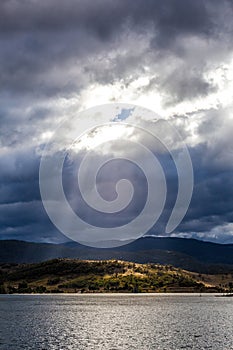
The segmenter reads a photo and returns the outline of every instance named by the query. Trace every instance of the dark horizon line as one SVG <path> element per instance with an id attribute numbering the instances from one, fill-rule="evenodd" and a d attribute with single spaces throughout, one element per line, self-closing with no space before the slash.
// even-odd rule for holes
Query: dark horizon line
<path id="1" fill-rule="evenodd" d="M 133 244 L 133 243 L 142 239 L 149 239 L 147 238 L 154 239 L 163 239 L 182 240 L 187 240 L 200 242 L 208 244 L 218 245 L 225 246 L 233 246 L 233 241 L 232 243 L 216 242 L 190 237 L 176 237 L 164 236 L 146 235 L 134 240 L 130 242 L 117 247 L 110 247 L 110 249 L 126 246 Z M 50 242 L 34 241 L 19 239 L 14 238 L 10 239 L 2 238 L 0 236 L 0 242 L 17 242 L 28 243 L 37 244 L 54 245 L 58 245 L 56 246 L 62 245 L 66 245 L 70 243 L 72 244 L 72 243 L 85 247 L 95 249 L 109 249 L 108 247 L 104 248 L 98 247 L 94 247 L 83 244 L 76 241 L 68 240 L 69 241 L 59 242 Z M 111 242 L 111 240 L 108 241 Z"/>

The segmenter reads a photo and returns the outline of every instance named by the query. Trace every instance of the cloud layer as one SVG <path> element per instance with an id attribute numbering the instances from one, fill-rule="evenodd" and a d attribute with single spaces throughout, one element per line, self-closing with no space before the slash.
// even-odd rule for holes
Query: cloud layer
<path id="1" fill-rule="evenodd" d="M 222 242 L 233 242 L 233 143 L 232 139 L 233 123 L 232 110 L 233 73 L 232 28 L 233 4 L 232 0 L 215 1 L 205 0 L 128 1 L 99 0 L 95 1 L 59 1 L 5 0 L 0 3 L 0 217 L 0 238 L 13 238 L 40 241 L 62 241 L 66 239 L 50 222 L 43 208 L 40 197 L 38 177 L 41 152 L 45 144 L 61 121 L 73 116 L 83 109 L 103 103 L 120 102 L 132 103 L 152 109 L 161 118 L 167 119 L 174 124 L 189 148 L 193 163 L 195 179 L 193 197 L 188 213 L 173 235 L 198 238 Z M 100 183 L 102 194 L 110 198 L 114 193 L 115 177 L 126 176 L 131 178 L 136 188 L 143 189 L 143 176 L 130 166 L 119 167 L 112 165 L 111 169 L 105 172 Z M 170 194 L 163 214 L 156 226 L 151 229 L 151 234 L 162 235 L 177 193 L 177 176 L 173 165 L 169 163 L 169 157 L 164 155 L 161 160 L 167 173 L 167 179 Z M 134 202 L 120 218 L 125 223 L 141 210 L 144 202 L 140 189 Z M 96 223 L 104 222 L 99 214 L 95 216 L 82 203 L 81 214 Z M 74 206 L 80 206 L 81 200 L 77 190 L 75 198 L 71 198 L 74 181 L 72 177 L 66 190 Z M 141 121 L 143 127 L 151 129 L 155 122 L 148 117 Z M 102 225 L 115 226 L 116 217 L 110 215 Z M 134 116 L 129 113 L 126 120 L 134 123 Z"/>

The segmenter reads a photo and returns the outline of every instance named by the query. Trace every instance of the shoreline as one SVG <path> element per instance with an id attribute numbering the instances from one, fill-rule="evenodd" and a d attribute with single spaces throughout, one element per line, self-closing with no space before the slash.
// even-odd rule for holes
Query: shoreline
<path id="1" fill-rule="evenodd" d="M 145 293 L 108 293 L 102 292 L 104 293 L 16 293 L 0 294 L 0 298 L 2 296 L 90 296 L 122 296 L 133 296 L 137 297 L 146 296 L 192 296 L 203 297 L 207 296 L 226 297 L 233 297 L 233 295 L 229 295 L 221 293 L 207 292 L 200 293 L 196 292 L 171 292 Z"/>

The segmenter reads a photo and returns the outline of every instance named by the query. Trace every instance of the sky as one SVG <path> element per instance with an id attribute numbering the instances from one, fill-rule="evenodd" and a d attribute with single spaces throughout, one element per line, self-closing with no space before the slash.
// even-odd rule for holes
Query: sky
<path id="1" fill-rule="evenodd" d="M 146 0 L 84 0 L 46 0 L 1 0 L 0 5 L 0 239 L 18 239 L 40 242 L 65 242 L 68 238 L 54 226 L 47 214 L 42 202 L 39 184 L 39 167 L 45 146 L 61 123 L 68 120 L 75 120 L 78 133 L 84 129 L 88 118 L 83 111 L 102 104 L 124 103 L 125 107 L 113 116 L 93 117 L 91 123 L 124 122 L 138 125 L 146 130 L 155 130 L 163 135 L 165 121 L 171 123 L 178 131 L 188 148 L 192 162 L 194 177 L 193 195 L 188 211 L 180 224 L 168 235 L 165 228 L 177 195 L 177 173 L 168 153 L 153 144 L 145 134 L 136 135 L 134 130 L 129 131 L 131 139 L 147 143 L 161 163 L 166 174 L 168 195 L 161 218 L 146 233 L 150 235 L 193 238 L 222 243 L 233 243 L 233 48 L 233 0 L 166 0 L 162 1 Z M 115 197 L 115 183 L 122 178 L 129 178 L 135 189 L 134 199 L 123 212 L 102 214 L 86 205 L 77 186 L 76 171 L 85 152 L 91 151 L 93 163 L 88 173 L 92 173 L 94 165 L 107 159 L 106 150 L 112 155 L 124 157 L 128 151 L 137 156 L 136 148 L 124 147 L 120 141 L 126 138 L 128 130 L 121 131 L 115 144 L 97 151 L 92 141 L 99 137 L 107 143 L 114 139 L 115 132 L 108 129 L 85 136 L 80 142 L 78 148 L 74 145 L 66 159 L 63 177 L 64 189 L 74 211 L 78 211 L 83 219 L 94 225 L 112 229 L 117 223 L 123 225 L 139 215 L 146 201 L 147 183 L 141 170 L 130 162 L 115 160 L 99 174 L 99 189 L 105 199 L 111 202 Z M 148 109 L 154 113 L 135 113 L 134 105 Z M 173 139 L 171 143 L 171 149 L 179 150 L 180 145 Z"/>

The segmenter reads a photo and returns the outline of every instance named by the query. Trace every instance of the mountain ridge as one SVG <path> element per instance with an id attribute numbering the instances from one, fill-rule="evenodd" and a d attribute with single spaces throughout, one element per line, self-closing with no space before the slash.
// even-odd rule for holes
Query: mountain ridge
<path id="1" fill-rule="evenodd" d="M 233 244 L 221 244 L 193 239 L 170 237 L 149 237 L 148 236 L 139 239 L 129 244 L 114 248 L 95 248 L 84 246 L 76 242 L 69 242 L 60 244 L 28 242 L 20 240 L 0 240 L 0 263 L 34 263 L 56 258 L 74 258 L 90 260 L 99 260 L 118 259 L 140 263 L 153 263 L 170 264 L 174 266 L 195 271 L 204 272 L 218 270 L 222 272 L 225 270 L 229 271 L 233 271 Z"/>

